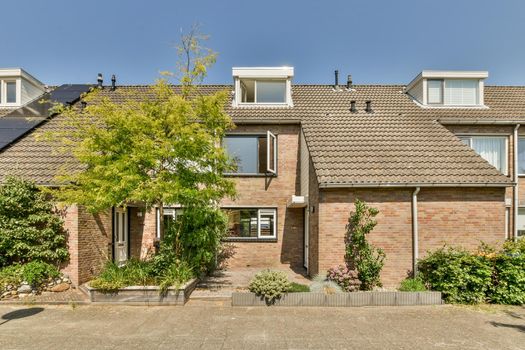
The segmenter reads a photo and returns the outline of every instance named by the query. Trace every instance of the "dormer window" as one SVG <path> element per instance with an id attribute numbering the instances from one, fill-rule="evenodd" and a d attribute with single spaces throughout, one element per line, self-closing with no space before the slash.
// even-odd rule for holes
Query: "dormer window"
<path id="1" fill-rule="evenodd" d="M 267 107 L 283 107 L 292 106 L 291 89 L 291 79 L 293 76 L 293 68 L 287 67 L 262 67 L 258 68 L 233 68 L 233 74 L 235 85 L 235 96 L 233 102 L 234 107 L 266 106 Z"/>
<path id="2" fill-rule="evenodd" d="M 45 91 L 44 85 L 32 76 L 20 68 L 0 69 L 0 107 L 20 107 L 41 96 Z"/>
<path id="3" fill-rule="evenodd" d="M 16 105 L 17 103 L 17 84 L 16 80 L 4 80 L 0 79 L 0 105 Z"/>
<path id="4" fill-rule="evenodd" d="M 423 106 L 428 107 L 469 107 L 484 106 L 483 92 L 484 90 L 484 79 L 489 76 L 487 72 L 457 71 L 424 71 L 406 87 L 407 93 L 414 98 L 414 100 Z"/>

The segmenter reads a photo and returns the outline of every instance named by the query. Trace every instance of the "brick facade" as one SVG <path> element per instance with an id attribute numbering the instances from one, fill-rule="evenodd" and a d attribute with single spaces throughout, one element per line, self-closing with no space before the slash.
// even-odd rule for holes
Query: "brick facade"
<path id="1" fill-rule="evenodd" d="M 73 283 L 78 285 L 88 281 L 98 274 L 105 263 L 112 258 L 112 225 L 111 210 L 95 214 L 91 214 L 82 206 L 73 205 L 67 208 L 65 218 L 64 216 L 65 227 L 68 233 L 68 245 L 70 257 L 68 262 L 62 270 L 69 275 Z"/>
<path id="2" fill-rule="evenodd" d="M 318 270 L 323 271 L 344 261 L 344 234 L 349 214 L 353 207 L 353 202 L 357 197 L 380 211 L 377 217 L 378 224 L 370 236 L 371 243 L 384 249 L 387 257 L 382 275 L 382 280 L 385 286 L 394 287 L 412 271 L 412 222 L 411 205 L 412 188 L 402 189 L 353 189 L 321 190 L 319 202 L 319 249 Z M 447 244 L 473 249 L 479 246 L 481 241 L 491 244 L 503 243 L 505 226 L 504 217 L 504 189 L 492 188 L 422 188 L 418 196 L 419 248 L 420 257 L 424 256 L 427 251 L 436 249 Z M 311 259 L 311 268 L 314 269 L 315 259 Z"/>
<path id="3" fill-rule="evenodd" d="M 378 224 L 370 237 L 372 243 L 384 249 L 387 257 L 382 277 L 385 286 L 396 286 L 412 270 L 412 225 L 411 198 L 414 188 L 392 189 L 320 189 L 313 164 L 309 159 L 308 170 L 308 180 L 309 274 L 323 273 L 326 269 L 343 262 L 345 227 L 356 196 L 379 209 Z M 254 177 L 244 176 L 232 177 L 236 183 L 237 193 L 235 200 L 225 199 L 221 204 L 226 207 L 277 208 L 277 239 L 273 241 L 229 242 L 231 257 L 225 262 L 228 267 L 273 267 L 288 266 L 302 269 L 304 244 L 304 209 L 286 208 L 292 195 L 299 195 L 301 186 L 300 125 L 275 125 L 239 125 L 234 133 L 265 133 L 268 129 L 278 137 L 278 177 Z M 422 188 L 418 196 L 418 211 L 420 256 L 445 244 L 460 245 L 473 250 L 482 241 L 493 244 L 503 241 L 505 234 L 505 198 L 513 195 L 510 188 Z M 75 283 L 82 283 L 92 278 L 112 255 L 112 222 L 111 211 L 96 215 L 89 214 L 83 207 L 71 206 L 66 210 L 65 225 L 69 233 L 70 260 L 64 271 L 69 274 Z M 129 256 L 144 259 L 151 253 L 156 235 L 156 214 L 154 210 L 147 212 L 143 208 L 129 207 Z M 458 133 L 509 134 L 509 174 L 512 174 L 512 127 L 489 127 L 449 126 L 449 130 Z M 525 201 L 525 182 L 520 182 L 520 201 Z"/>
<path id="4" fill-rule="evenodd" d="M 233 250 L 233 256 L 226 264 L 232 267 L 277 267 L 281 265 L 296 267 L 301 267 L 303 263 L 303 209 L 293 209 L 287 208 L 287 201 L 294 195 L 299 193 L 300 180 L 299 155 L 299 133 L 300 129 L 298 125 L 238 125 L 234 133 L 260 133 L 265 134 L 268 129 L 277 136 L 278 146 L 278 158 L 277 177 L 234 177 L 237 193 L 235 200 L 225 199 L 221 204 L 225 206 L 252 207 L 277 207 L 277 240 L 273 242 L 239 242 L 231 243 Z"/>

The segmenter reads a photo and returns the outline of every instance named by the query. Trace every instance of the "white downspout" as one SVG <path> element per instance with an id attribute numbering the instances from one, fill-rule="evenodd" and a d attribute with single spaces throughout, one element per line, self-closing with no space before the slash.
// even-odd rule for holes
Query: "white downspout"
<path id="1" fill-rule="evenodd" d="M 514 202 L 513 209 L 513 238 L 516 242 L 518 237 L 517 233 L 518 229 L 517 223 L 519 202 L 518 197 L 518 145 L 519 141 L 518 136 L 518 130 L 521 124 L 516 124 L 514 129 L 513 140 L 514 163 L 513 180 L 514 180 L 513 195 Z"/>
<path id="2" fill-rule="evenodd" d="M 419 251 L 418 242 L 419 238 L 418 237 L 418 212 L 417 205 L 418 201 L 417 196 L 421 188 L 417 186 L 412 194 L 412 218 L 413 252 L 413 276 L 416 277 L 417 275 L 417 262 L 419 258 L 418 249 Z"/>

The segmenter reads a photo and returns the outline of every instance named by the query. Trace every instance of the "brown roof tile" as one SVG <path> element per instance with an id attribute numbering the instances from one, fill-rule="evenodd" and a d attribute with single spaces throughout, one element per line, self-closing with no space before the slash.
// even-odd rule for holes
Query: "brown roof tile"
<path id="1" fill-rule="evenodd" d="M 293 107 L 277 108 L 261 107 L 233 108 L 229 104 L 226 109 L 236 123 L 259 122 L 301 122 L 319 182 L 321 186 L 354 185 L 466 185 L 510 185 L 511 181 L 461 142 L 449 131 L 435 120 L 441 119 L 496 120 L 525 120 L 525 87 L 485 86 L 485 102 L 488 108 L 421 108 L 405 94 L 401 85 L 356 85 L 351 92 L 343 88 L 337 91 L 330 85 L 293 85 Z M 33 132 L 0 153 L 0 176 L 11 174 L 25 175 L 42 184 L 52 184 L 58 168 L 64 167 L 73 171 L 79 169 L 70 156 L 54 153 L 52 145 L 34 140 Z M 105 88 L 101 94 L 117 101 L 148 95 L 150 91 L 148 86 L 120 86 L 115 92 Z M 201 90 L 204 94 L 226 89 L 232 94 L 232 85 L 204 85 Z M 38 128 L 45 130 L 59 127 L 61 117 L 57 116 Z M 367 100 L 372 101 L 373 113 L 365 113 L 364 107 Z M 350 113 L 350 101 L 356 101 L 358 113 Z"/>

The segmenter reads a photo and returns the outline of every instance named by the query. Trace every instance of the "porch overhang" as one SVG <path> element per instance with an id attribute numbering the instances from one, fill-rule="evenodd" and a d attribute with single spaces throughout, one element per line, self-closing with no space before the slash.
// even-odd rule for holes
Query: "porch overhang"
<path id="1" fill-rule="evenodd" d="M 290 199 L 287 202 L 287 208 L 304 208 L 308 205 L 308 201 L 306 196 L 300 196 L 292 195 Z"/>

